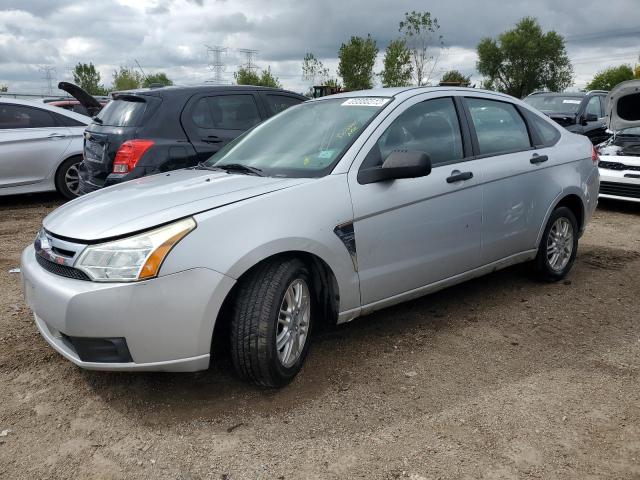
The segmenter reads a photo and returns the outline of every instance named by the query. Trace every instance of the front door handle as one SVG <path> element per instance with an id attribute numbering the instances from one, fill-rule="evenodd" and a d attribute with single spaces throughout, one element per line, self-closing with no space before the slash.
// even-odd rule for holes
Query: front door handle
<path id="1" fill-rule="evenodd" d="M 548 161 L 548 156 L 546 155 L 542 155 L 534 154 L 532 158 L 530 159 L 530 163 L 535 165 L 536 164 L 544 163 L 544 162 Z"/>
<path id="2" fill-rule="evenodd" d="M 202 139 L 203 142 L 208 143 L 220 143 L 224 141 L 224 140 L 219 137 L 214 135 L 210 135 L 203 138 Z"/>
<path id="3" fill-rule="evenodd" d="M 61 139 L 66 138 L 66 136 L 65 134 L 57 133 L 52 133 L 48 135 L 49 140 L 50 139 Z"/>
<path id="4" fill-rule="evenodd" d="M 453 183 L 461 181 L 465 181 L 470 179 L 474 177 L 472 172 L 462 172 L 454 171 L 451 176 L 447 177 L 446 181 L 448 182 L 446 183 Z"/>

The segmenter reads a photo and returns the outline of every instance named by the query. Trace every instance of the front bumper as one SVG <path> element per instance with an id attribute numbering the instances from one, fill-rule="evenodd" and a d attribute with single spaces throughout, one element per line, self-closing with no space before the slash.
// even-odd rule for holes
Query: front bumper
<path id="1" fill-rule="evenodd" d="M 600 168 L 600 186 L 599 197 L 604 198 L 634 202 L 640 203 L 640 178 L 634 178 L 634 176 L 638 176 L 640 172 L 636 171 L 616 170 Z"/>
<path id="2" fill-rule="evenodd" d="M 208 368 L 213 329 L 221 305 L 234 283 L 233 279 L 207 268 L 195 268 L 141 282 L 127 283 L 102 283 L 65 278 L 46 271 L 37 263 L 33 246 L 28 246 L 22 254 L 21 269 L 26 302 L 33 311 L 37 327 L 47 342 L 64 357 L 81 367 L 96 370 L 178 371 L 196 371 Z M 125 338 L 132 362 L 83 362 L 69 341 L 65 341 L 65 336 L 87 338 Z"/>

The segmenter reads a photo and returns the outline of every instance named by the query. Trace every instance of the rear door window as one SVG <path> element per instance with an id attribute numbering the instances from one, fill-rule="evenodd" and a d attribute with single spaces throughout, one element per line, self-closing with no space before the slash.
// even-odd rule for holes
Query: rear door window
<path id="1" fill-rule="evenodd" d="M 531 141 L 526 124 L 516 107 L 510 103 L 479 98 L 465 98 L 469 110 L 477 138 L 480 155 L 492 155 L 525 150 L 531 148 Z"/>
<path id="2" fill-rule="evenodd" d="M 15 104 L 0 104 L 0 129 L 38 128 L 48 128 L 61 126 L 56 121 L 53 115 L 49 112 L 38 108 Z"/>
<path id="3" fill-rule="evenodd" d="M 283 111 L 290 107 L 298 104 L 304 102 L 301 99 L 291 96 L 271 94 L 268 94 L 264 97 L 271 114 L 274 115 Z"/>
<path id="4" fill-rule="evenodd" d="M 260 123 L 261 119 L 255 99 L 253 95 L 241 94 L 236 95 L 222 95 L 210 97 L 206 97 L 211 117 L 212 128 L 224 130 L 247 130 L 257 124 Z"/>
<path id="5" fill-rule="evenodd" d="M 127 127 L 132 127 L 139 126 L 147 108 L 147 103 L 144 99 L 134 100 L 133 98 L 127 99 L 122 99 L 118 98 L 108 103 L 96 117 L 101 120 L 100 125 Z"/>

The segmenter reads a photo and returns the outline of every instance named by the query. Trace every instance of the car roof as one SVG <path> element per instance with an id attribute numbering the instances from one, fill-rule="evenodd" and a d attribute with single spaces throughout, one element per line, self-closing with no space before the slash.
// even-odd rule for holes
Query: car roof
<path id="1" fill-rule="evenodd" d="M 154 88 L 143 88 L 131 90 L 112 92 L 113 96 L 133 94 L 161 96 L 182 95 L 189 95 L 201 92 L 213 92 L 240 91 L 244 90 L 249 91 L 266 91 L 287 93 L 302 97 L 299 93 L 278 88 L 247 85 L 216 85 L 200 84 L 202 85 L 178 86 L 169 86 Z"/>
<path id="2" fill-rule="evenodd" d="M 339 98 L 366 97 L 380 97 L 397 98 L 401 100 L 425 93 L 438 92 L 455 92 L 482 93 L 494 95 L 507 99 L 513 100 L 513 97 L 502 93 L 478 88 L 462 87 L 434 86 L 436 87 L 403 87 L 381 88 L 344 92 L 328 96 L 320 97 L 311 101 L 320 101 L 324 99 Z"/>
<path id="3" fill-rule="evenodd" d="M 53 112 L 54 113 L 65 116 L 83 123 L 87 125 L 91 124 L 91 118 L 87 116 L 40 101 L 28 100 L 9 98 L 4 98 L 0 97 L 0 104 L 13 104 L 29 106 Z"/>

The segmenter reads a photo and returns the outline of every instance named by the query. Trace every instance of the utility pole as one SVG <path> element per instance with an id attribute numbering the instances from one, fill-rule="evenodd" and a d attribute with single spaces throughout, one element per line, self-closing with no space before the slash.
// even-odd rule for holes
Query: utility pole
<path id="1" fill-rule="evenodd" d="M 254 57 L 258 54 L 258 50 L 252 49 L 239 49 L 238 52 L 245 55 L 245 63 L 239 66 L 245 69 L 251 71 L 257 70 L 258 66 L 254 62 Z"/>
<path id="2" fill-rule="evenodd" d="M 222 55 L 227 52 L 227 48 L 222 46 L 209 46 L 205 44 L 207 51 L 208 67 L 213 73 L 213 78 L 210 82 L 217 85 L 225 83 L 224 82 L 222 75 L 226 68 L 224 63 L 222 59 Z"/>
<path id="3" fill-rule="evenodd" d="M 53 82 L 55 78 L 56 67 L 49 65 L 44 65 L 39 68 L 39 71 L 43 74 L 42 78 L 46 83 L 45 89 L 47 94 L 50 96 L 53 94 Z"/>

